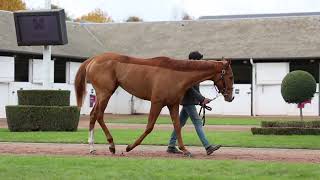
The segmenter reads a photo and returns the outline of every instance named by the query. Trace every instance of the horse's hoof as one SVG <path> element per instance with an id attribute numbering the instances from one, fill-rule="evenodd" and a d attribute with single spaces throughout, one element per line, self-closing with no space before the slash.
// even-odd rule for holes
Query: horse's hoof
<path id="1" fill-rule="evenodd" d="M 109 147 L 109 151 L 113 154 L 115 154 L 115 147 Z"/>
<path id="2" fill-rule="evenodd" d="M 192 158 L 193 156 L 190 152 L 186 151 L 188 152 L 184 152 L 183 154 L 185 157 Z"/>
<path id="3" fill-rule="evenodd" d="M 95 155 L 96 154 L 96 150 L 91 150 L 89 151 L 91 155 Z"/>
<path id="4" fill-rule="evenodd" d="M 128 152 L 132 150 L 131 145 L 128 145 L 126 148 L 126 152 Z"/>

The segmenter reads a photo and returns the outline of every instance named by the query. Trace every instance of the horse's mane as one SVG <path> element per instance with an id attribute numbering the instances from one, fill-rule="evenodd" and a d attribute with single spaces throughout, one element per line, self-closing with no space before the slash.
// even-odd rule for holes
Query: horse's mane
<path id="1" fill-rule="evenodd" d="M 126 56 L 119 56 L 117 59 L 119 62 L 124 63 L 142 65 L 153 66 L 160 67 L 168 69 L 170 69 L 178 71 L 190 71 L 205 70 L 212 69 L 218 61 L 214 61 L 196 60 L 180 60 L 172 59 L 168 57 L 157 57 L 145 59 L 140 59 L 132 57 Z"/>

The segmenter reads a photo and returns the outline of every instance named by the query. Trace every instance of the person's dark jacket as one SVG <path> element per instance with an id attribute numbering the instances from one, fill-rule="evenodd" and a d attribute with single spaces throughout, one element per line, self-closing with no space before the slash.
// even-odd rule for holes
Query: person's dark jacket
<path id="1" fill-rule="evenodd" d="M 205 97 L 201 95 L 199 88 L 199 84 L 197 85 L 196 85 L 188 89 L 185 94 L 180 104 L 183 105 L 197 105 L 201 103 L 205 98 Z"/>
<path id="2" fill-rule="evenodd" d="M 183 98 L 180 104 L 183 105 L 197 105 L 201 103 L 202 103 L 205 98 L 205 97 L 202 96 L 199 89 L 199 84 L 196 85 L 188 89 Z M 189 57 L 189 59 L 196 60 L 200 60 L 204 57 L 203 56 L 201 53 L 197 51 L 192 51 L 194 52 L 190 52 Z"/>

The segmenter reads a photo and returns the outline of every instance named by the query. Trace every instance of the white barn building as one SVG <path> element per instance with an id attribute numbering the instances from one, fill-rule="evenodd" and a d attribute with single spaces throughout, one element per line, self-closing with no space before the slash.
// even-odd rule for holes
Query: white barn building
<path id="1" fill-rule="evenodd" d="M 108 23 L 104 24 L 67 22 L 67 27 L 69 43 L 63 46 L 52 46 L 52 70 L 51 79 L 53 83 L 52 89 L 67 89 L 71 91 L 71 105 L 76 104 L 73 86 L 75 74 L 81 62 L 93 55 L 109 51 L 140 57 L 167 56 L 185 60 L 190 51 L 197 50 L 204 54 L 204 59 L 219 59 L 223 56 L 232 60 L 232 65 L 235 77 L 235 99 L 232 103 L 224 102 L 222 96 L 210 104 L 214 109 L 207 114 L 229 115 L 299 115 L 296 106 L 285 103 L 281 96 L 280 90 L 282 78 L 292 70 L 301 69 L 310 72 L 319 84 L 320 36 L 320 13 L 302 13 L 298 14 L 284 14 L 274 15 L 205 17 L 211 19 L 202 19 L 191 21 L 152 22 L 120 23 Z M 16 41 L 13 13 L 0 10 L 0 117 L 5 117 L 5 105 L 17 105 L 17 89 L 41 89 L 43 72 L 41 68 L 42 47 L 18 47 Z M 112 97 L 105 113 L 123 114 L 142 113 L 148 113 L 150 103 L 132 96 L 119 88 Z M 311 103 L 305 106 L 304 115 L 319 116 L 319 94 L 316 93 Z M 212 82 L 203 82 L 200 89 L 203 94 L 210 98 L 216 97 Z M 94 89 L 88 84 L 87 89 L 88 93 L 81 114 L 89 114 L 91 109 L 89 95 L 94 93 Z M 162 113 L 167 114 L 168 110 L 164 108 Z"/>

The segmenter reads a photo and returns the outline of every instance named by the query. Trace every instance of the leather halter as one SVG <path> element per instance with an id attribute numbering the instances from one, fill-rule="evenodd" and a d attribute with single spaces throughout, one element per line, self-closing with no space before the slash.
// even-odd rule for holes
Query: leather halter
<path id="1" fill-rule="evenodd" d="M 214 86 L 215 88 L 218 93 L 216 96 L 215 98 L 211 99 L 211 101 L 214 100 L 220 96 L 218 95 L 220 92 L 223 96 L 227 95 L 226 92 L 227 91 L 225 79 L 224 77 L 226 73 L 226 68 L 228 67 L 224 65 L 221 71 L 221 73 L 220 77 L 218 81 L 222 80 L 223 82 L 223 87 L 222 91 L 219 90 L 215 84 Z M 203 113 L 202 119 L 203 121 L 203 127 L 205 124 L 205 111 L 206 109 L 210 111 L 212 110 L 212 108 L 204 104 L 202 105 L 201 106 L 199 113 L 199 117 L 202 111 Z"/>
<path id="2" fill-rule="evenodd" d="M 225 79 L 224 77 L 226 73 L 226 67 L 228 67 L 224 65 L 221 71 L 221 73 L 220 77 L 218 81 L 222 80 L 223 82 L 223 88 L 220 92 L 219 87 L 218 89 L 215 85 L 215 87 L 218 93 L 221 93 L 223 95 L 227 95 L 226 92 L 227 91 Z"/>

